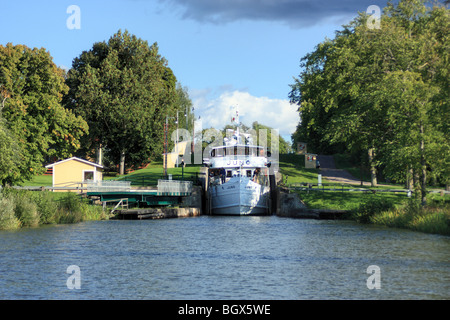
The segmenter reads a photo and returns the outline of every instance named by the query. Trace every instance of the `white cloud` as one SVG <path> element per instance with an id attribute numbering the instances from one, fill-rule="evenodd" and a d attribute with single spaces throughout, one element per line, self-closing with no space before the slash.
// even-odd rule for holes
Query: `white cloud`
<path id="1" fill-rule="evenodd" d="M 299 120 L 299 116 L 296 106 L 290 104 L 288 100 L 274 99 L 266 97 L 256 97 L 247 92 L 238 90 L 222 92 L 218 97 L 210 98 L 214 94 L 213 90 L 207 89 L 202 90 L 191 90 L 189 91 L 195 110 L 196 117 L 201 116 L 202 120 L 203 128 L 214 128 L 221 129 L 226 125 L 231 123 L 231 118 L 237 106 L 241 123 L 251 126 L 254 121 L 278 130 L 282 136 L 289 137 L 294 132 Z"/>

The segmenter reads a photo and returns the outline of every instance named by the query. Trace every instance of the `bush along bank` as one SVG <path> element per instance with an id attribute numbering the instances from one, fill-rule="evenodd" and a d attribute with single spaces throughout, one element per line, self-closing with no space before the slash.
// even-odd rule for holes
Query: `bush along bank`
<path id="1" fill-rule="evenodd" d="M 397 205 L 385 199 L 371 199 L 351 211 L 350 218 L 362 223 L 367 223 L 391 227 L 402 228 L 428 233 L 450 236 L 450 205 L 445 203 L 433 202 L 426 206 L 422 206 L 418 200 L 414 199 L 410 199 L 401 205 Z"/>
<path id="2" fill-rule="evenodd" d="M 54 224 L 73 223 L 90 220 L 101 220 L 108 219 L 107 215 L 101 207 L 90 205 L 86 199 L 82 199 L 79 195 L 69 192 L 63 195 L 45 191 L 27 191 L 11 189 L 3 189 L 0 195 L 0 230 L 11 230 L 18 229 L 22 227 L 35 227 L 46 224 Z"/>

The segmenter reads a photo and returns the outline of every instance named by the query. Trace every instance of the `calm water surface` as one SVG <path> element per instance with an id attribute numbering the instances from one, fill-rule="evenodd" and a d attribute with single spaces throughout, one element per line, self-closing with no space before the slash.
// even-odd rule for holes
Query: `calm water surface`
<path id="1" fill-rule="evenodd" d="M 130 221 L 103 221 L 25 229 L 12 232 L 0 231 L 0 299 L 263 299 L 450 299 L 450 238 L 402 230 L 361 225 L 347 221 L 301 220 L 276 217 L 220 217 L 202 216 L 183 219 Z M 78 265 L 81 273 L 81 288 L 69 290 L 65 282 L 71 275 L 66 272 L 70 265 Z M 380 269 L 380 289 L 369 290 L 366 284 L 368 278 L 367 267 L 377 265 Z"/>

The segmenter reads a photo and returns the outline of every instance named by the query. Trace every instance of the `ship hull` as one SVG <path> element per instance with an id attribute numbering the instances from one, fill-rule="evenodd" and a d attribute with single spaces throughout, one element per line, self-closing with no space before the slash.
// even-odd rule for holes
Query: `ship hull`
<path id="1" fill-rule="evenodd" d="M 211 204 L 211 215 L 266 215 L 270 214 L 269 200 L 270 188 L 267 186 L 261 185 L 246 177 L 236 177 L 223 184 L 210 187 L 209 192 Z"/>

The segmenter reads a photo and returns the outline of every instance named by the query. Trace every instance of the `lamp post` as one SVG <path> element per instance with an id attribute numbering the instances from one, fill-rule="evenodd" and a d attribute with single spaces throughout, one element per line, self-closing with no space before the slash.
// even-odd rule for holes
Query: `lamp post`
<path id="1" fill-rule="evenodd" d="M 179 124 L 179 111 L 177 111 L 176 122 L 177 126 L 176 137 L 175 147 L 176 155 L 176 167 L 178 168 L 179 156 L 178 147 L 179 134 L 178 130 Z"/>
<path id="2" fill-rule="evenodd" d="M 185 114 L 185 122 L 186 132 L 190 134 L 189 129 L 189 107 L 190 106 L 186 105 Z M 189 151 L 189 155 L 191 155 L 192 154 L 194 137 L 194 117 L 192 117 L 192 131 L 190 147 Z M 192 110 L 192 115 L 194 111 L 194 107 L 192 107 L 191 112 Z M 189 161 L 188 163 L 190 163 Z"/>
<path id="3" fill-rule="evenodd" d="M 167 178 L 167 163 L 168 141 L 167 137 L 168 133 L 168 116 L 166 116 L 166 118 L 164 126 L 164 176 L 166 180 Z"/>
<path id="4" fill-rule="evenodd" d="M 168 127 L 169 127 L 168 123 L 168 119 L 171 118 L 176 118 L 174 117 L 169 117 L 167 114 L 166 117 L 164 128 L 164 175 L 167 179 L 168 174 L 167 167 L 168 144 Z M 176 121 L 177 127 L 177 135 L 176 142 L 175 147 L 176 145 L 177 158 L 176 162 L 177 168 L 178 166 L 178 144 L 177 146 L 178 140 L 178 110 L 177 113 Z"/>

